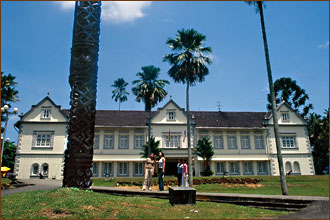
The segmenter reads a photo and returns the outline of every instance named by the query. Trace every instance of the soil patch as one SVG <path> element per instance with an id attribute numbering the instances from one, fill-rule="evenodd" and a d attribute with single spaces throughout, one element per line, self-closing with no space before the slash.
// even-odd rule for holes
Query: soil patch
<path id="1" fill-rule="evenodd" d="M 52 219 L 57 218 L 61 218 L 59 219 L 71 216 L 71 213 L 70 213 L 66 211 L 61 209 L 57 209 L 45 208 L 46 209 L 41 209 L 38 213 L 39 215 Z"/>

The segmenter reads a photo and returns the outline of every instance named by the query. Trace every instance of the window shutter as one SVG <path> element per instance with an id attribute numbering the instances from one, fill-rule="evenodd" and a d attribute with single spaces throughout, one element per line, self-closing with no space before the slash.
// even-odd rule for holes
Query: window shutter
<path id="1" fill-rule="evenodd" d="M 50 136 L 51 134 L 50 143 L 50 147 L 53 147 L 54 143 L 54 132 L 51 132 Z"/>
<path id="2" fill-rule="evenodd" d="M 36 146 L 37 133 L 35 130 L 33 133 L 32 143 L 32 147 Z"/>

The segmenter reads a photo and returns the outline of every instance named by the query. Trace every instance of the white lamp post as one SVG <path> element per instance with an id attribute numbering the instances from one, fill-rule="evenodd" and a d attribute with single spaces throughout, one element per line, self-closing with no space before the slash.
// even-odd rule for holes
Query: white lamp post
<path id="1" fill-rule="evenodd" d="M 6 134 L 8 119 L 10 114 L 17 114 L 18 110 L 18 108 L 14 108 L 12 113 L 8 111 L 9 107 L 8 105 L 3 105 L 5 106 L 1 107 L 1 112 L 6 114 L 6 116 L 4 117 L 6 117 L 4 130 L 3 137 L 1 137 L 2 142 L 1 151 L 1 164 L 2 166 L 2 161 L 4 148 L 5 138 L 6 138 Z M 9 140 L 9 138 L 6 139 L 8 142 Z"/>

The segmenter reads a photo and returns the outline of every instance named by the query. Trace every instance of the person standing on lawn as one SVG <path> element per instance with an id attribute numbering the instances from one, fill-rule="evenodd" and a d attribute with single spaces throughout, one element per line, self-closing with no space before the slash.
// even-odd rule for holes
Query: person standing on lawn
<path id="1" fill-rule="evenodd" d="M 155 157 L 154 153 L 151 153 L 150 157 L 146 159 L 144 171 L 145 172 L 144 183 L 142 190 L 146 190 L 146 188 L 147 186 L 150 192 L 153 189 L 151 188 L 152 184 L 152 176 L 154 175 L 155 163 Z"/>
<path id="2" fill-rule="evenodd" d="M 159 158 L 160 158 L 158 162 L 158 167 L 159 167 L 158 171 L 159 177 L 158 175 L 159 191 L 164 191 L 163 178 L 164 178 L 165 170 L 165 158 L 163 153 L 161 152 L 159 152 Z"/>
<path id="3" fill-rule="evenodd" d="M 186 160 L 183 160 L 182 171 L 182 187 L 187 187 L 188 169 L 188 165 L 186 164 Z"/>
<path id="4" fill-rule="evenodd" d="M 182 161 L 180 158 L 179 161 L 177 165 L 178 170 L 177 171 L 178 185 L 179 186 L 183 185 L 182 184 L 182 164 L 183 166 Z"/>

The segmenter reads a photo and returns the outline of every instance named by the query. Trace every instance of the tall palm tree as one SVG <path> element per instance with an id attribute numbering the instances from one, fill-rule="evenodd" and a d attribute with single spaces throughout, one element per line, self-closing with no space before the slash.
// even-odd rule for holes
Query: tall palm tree
<path id="1" fill-rule="evenodd" d="M 120 111 L 120 106 L 121 102 L 127 101 L 127 95 L 129 95 L 129 93 L 126 89 L 126 86 L 129 84 L 122 78 L 117 78 L 119 79 L 115 80 L 113 85 L 111 86 L 115 88 L 112 92 L 112 100 L 114 97 L 116 102 L 119 101 L 119 109 Z"/>
<path id="2" fill-rule="evenodd" d="M 283 196 L 284 195 L 288 195 L 288 190 L 286 182 L 286 179 L 284 171 L 283 162 L 281 151 L 280 142 L 278 132 L 279 128 L 275 109 L 276 107 L 276 102 L 273 82 L 270 62 L 268 46 L 268 42 L 267 41 L 265 25 L 263 11 L 263 5 L 264 5 L 262 1 L 246 1 L 246 3 L 250 5 L 254 5 L 255 8 L 257 13 L 259 13 L 260 17 L 262 32 L 266 62 L 268 77 L 269 87 L 271 99 L 271 110 L 273 119 L 274 129 L 276 147 L 277 151 L 277 155 L 279 167 L 281 186 Z"/>
<path id="3" fill-rule="evenodd" d="M 190 113 L 189 106 L 189 90 L 190 86 L 194 86 L 197 81 L 202 83 L 205 79 L 205 77 L 209 72 L 207 65 L 211 64 L 211 59 L 205 55 L 212 52 L 211 47 L 203 47 L 203 44 L 206 38 L 206 36 L 200 33 L 193 29 L 183 29 L 179 30 L 175 38 L 169 38 L 166 43 L 172 49 L 173 53 L 165 55 L 163 60 L 167 62 L 172 65 L 168 72 L 169 76 L 173 78 L 175 82 L 180 82 L 186 85 L 186 104 L 187 126 L 188 153 L 189 181 L 189 185 L 192 186 L 192 165 L 191 138 Z"/>
<path id="4" fill-rule="evenodd" d="M 148 112 L 148 156 L 150 156 L 150 148 L 151 128 L 151 110 L 155 105 L 163 100 L 167 96 L 167 92 L 164 88 L 166 84 L 169 84 L 169 81 L 160 79 L 158 79 L 160 71 L 160 68 L 155 67 L 152 65 L 148 66 L 141 67 L 142 70 L 136 75 L 139 79 L 132 82 L 133 85 L 136 85 L 132 89 L 133 94 L 136 96 L 136 101 L 138 102 L 143 101 L 145 104 L 145 111 Z"/>

